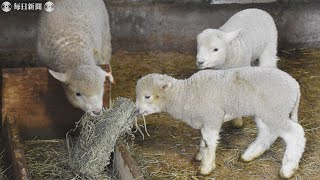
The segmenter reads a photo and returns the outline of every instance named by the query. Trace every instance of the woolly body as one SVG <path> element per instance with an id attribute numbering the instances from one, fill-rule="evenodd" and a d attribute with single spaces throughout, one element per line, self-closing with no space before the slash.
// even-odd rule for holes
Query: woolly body
<path id="1" fill-rule="evenodd" d="M 138 81 L 136 89 L 137 97 L 137 104 L 140 113 L 146 115 L 158 112 L 167 112 L 175 118 L 179 119 L 196 129 L 201 129 L 202 139 L 199 150 L 195 158 L 202 161 L 199 173 L 205 175 L 210 174 L 215 167 L 215 151 L 217 142 L 219 138 L 219 133 L 222 123 L 238 117 L 250 116 L 254 116 L 259 130 L 257 139 L 252 143 L 242 157 L 243 161 L 250 161 L 264 153 L 278 137 L 283 138 L 287 145 L 280 172 L 282 177 L 291 177 L 297 168 L 305 146 L 305 141 L 303 128 L 298 123 L 298 118 L 297 114 L 298 110 L 300 95 L 299 84 L 291 76 L 284 72 L 274 68 L 245 67 L 226 70 L 219 70 L 215 71 L 209 70 L 200 71 L 189 78 L 185 80 L 178 80 L 166 75 L 154 74 L 148 75 L 142 78 Z"/>
<path id="2" fill-rule="evenodd" d="M 197 64 L 200 69 L 210 68 L 219 69 L 226 69 L 250 66 L 255 60 L 259 59 L 259 66 L 264 67 L 276 67 L 277 61 L 277 41 L 278 33 L 273 18 L 265 11 L 258 9 L 246 9 L 235 14 L 222 26 L 218 29 L 206 29 L 197 36 L 198 49 L 197 56 Z"/>
<path id="3" fill-rule="evenodd" d="M 69 0 L 53 0 L 54 5 L 54 9 L 51 13 L 43 11 L 40 18 L 38 41 L 38 52 L 41 60 L 51 69 L 50 73 L 57 79 L 63 82 L 68 99 L 73 105 L 85 111 L 101 111 L 102 106 L 103 86 L 106 76 L 112 78 L 111 74 L 104 72 L 97 64 L 109 64 L 111 56 L 111 40 L 108 14 L 103 0 L 93 0 L 89 3 L 85 0 L 79 0 L 75 1 Z M 81 93 L 81 98 L 75 95 L 76 92 Z"/>

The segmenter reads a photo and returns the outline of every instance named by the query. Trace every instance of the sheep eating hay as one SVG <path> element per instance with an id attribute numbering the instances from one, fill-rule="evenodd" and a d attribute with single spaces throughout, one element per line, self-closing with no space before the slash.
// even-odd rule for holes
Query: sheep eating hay
<path id="1" fill-rule="evenodd" d="M 90 0 L 89 4 L 87 0 L 51 0 L 55 6 L 55 10 L 49 13 L 44 11 L 40 14 L 37 43 L 38 54 L 43 64 L 50 68 L 49 72 L 53 77 L 62 82 L 66 95 L 69 101 L 74 107 L 79 108 L 86 112 L 90 112 L 94 115 L 98 115 L 101 113 L 104 89 L 104 83 L 107 76 L 111 82 L 114 82 L 111 72 L 106 72 L 96 65 L 110 64 L 111 54 L 111 39 L 108 13 L 103 0 Z"/>
<path id="2" fill-rule="evenodd" d="M 208 175 L 212 173 L 216 166 L 215 161 L 215 153 L 218 142 L 220 129 L 223 123 L 235 118 L 247 116 L 253 116 L 258 128 L 258 134 L 256 140 L 250 144 L 248 148 L 241 157 L 243 161 L 248 162 L 257 158 L 270 148 L 277 138 L 281 137 L 286 144 L 286 149 L 284 155 L 280 172 L 280 176 L 284 178 L 290 178 L 298 168 L 300 160 L 304 151 L 306 141 L 303 128 L 298 122 L 298 110 L 300 98 L 300 87 L 297 81 L 288 74 L 275 68 L 270 68 L 247 67 L 225 70 L 204 70 L 196 73 L 188 79 L 184 80 L 179 80 L 167 75 L 155 74 L 150 74 L 143 77 L 137 82 L 136 91 L 136 104 L 140 114 L 145 115 L 161 112 L 165 112 L 169 114 L 173 117 L 181 120 L 195 129 L 200 129 L 202 137 L 198 151 L 195 156 L 196 161 L 201 161 L 201 165 L 199 169 L 199 174 L 204 175 Z"/>
<path id="3" fill-rule="evenodd" d="M 93 177 L 97 177 L 105 168 L 110 162 L 110 154 L 114 151 L 114 147 L 116 143 L 117 138 L 127 133 L 131 134 L 131 129 L 134 121 L 138 115 L 137 113 L 135 104 L 131 100 L 124 98 L 117 98 L 116 102 L 114 103 L 112 108 L 104 110 L 100 116 L 93 117 L 86 113 L 81 119 L 78 123 L 76 129 L 72 130 L 75 131 L 79 124 L 81 128 L 79 138 L 73 143 L 69 143 L 72 141 L 67 133 L 67 143 L 70 159 L 70 166 L 73 170 L 82 174 L 88 175 Z"/>

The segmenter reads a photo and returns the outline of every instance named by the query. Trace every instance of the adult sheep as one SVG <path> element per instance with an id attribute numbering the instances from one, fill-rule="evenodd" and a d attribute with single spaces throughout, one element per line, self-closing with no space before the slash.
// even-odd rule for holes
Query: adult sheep
<path id="1" fill-rule="evenodd" d="M 209 175 L 215 168 L 215 152 L 219 137 L 219 132 L 222 124 L 234 118 L 246 116 L 254 116 L 258 129 L 258 134 L 257 138 L 248 148 L 241 157 L 243 161 L 250 161 L 262 155 L 273 143 L 278 137 L 282 138 L 286 144 L 286 148 L 282 162 L 280 173 L 281 177 L 290 178 L 298 167 L 300 159 L 304 151 L 305 145 L 304 131 L 302 127 L 298 122 L 298 109 L 300 97 L 300 90 L 299 85 L 296 80 L 286 73 L 275 68 L 244 67 L 227 70 L 204 70 L 197 73 L 185 80 L 178 80 L 166 75 L 152 74 L 143 77 L 137 82 L 136 91 L 137 96 L 136 103 L 140 114 L 145 115 L 160 112 L 166 112 L 175 118 L 179 119 L 196 129 L 200 129 L 202 138 L 198 152 L 194 158 L 202 162 L 198 172 L 203 175 Z"/>
<path id="2" fill-rule="evenodd" d="M 113 76 L 101 69 L 97 64 L 109 64 L 111 56 L 111 40 L 108 14 L 103 0 L 92 0 L 89 2 L 86 0 L 53 0 L 54 8 L 52 12 L 42 11 L 39 23 L 38 46 L 39 57 L 50 69 L 49 71 L 53 77 L 62 82 L 68 99 L 74 106 L 94 115 L 100 114 L 103 105 L 104 82 L 107 76 L 113 82 Z"/>

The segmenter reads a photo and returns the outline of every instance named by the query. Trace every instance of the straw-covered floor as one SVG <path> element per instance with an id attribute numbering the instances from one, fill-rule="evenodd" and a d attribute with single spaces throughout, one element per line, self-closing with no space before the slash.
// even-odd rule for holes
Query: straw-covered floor
<path id="1" fill-rule="evenodd" d="M 35 140 L 25 141 L 24 146 L 25 156 L 28 170 L 30 178 L 35 179 L 72 179 L 74 176 L 74 174 L 70 173 L 70 169 L 68 165 L 68 154 L 66 148 L 65 139 L 40 140 L 34 139 Z"/>
<path id="2" fill-rule="evenodd" d="M 4 152 L 3 150 L 0 154 L 0 160 L 1 158 L 0 165 L 0 180 L 4 180 L 6 176 L 5 175 L 5 170 L 2 159 L 3 159 L 3 156 Z"/>
<path id="3" fill-rule="evenodd" d="M 9 171 L 10 165 L 9 165 L 4 161 L 6 161 L 5 158 L 5 143 L 2 138 L 1 136 L 0 139 L 0 180 L 6 180 L 8 179 L 7 174 L 8 169 Z M 0 133 L 1 135 L 1 130 Z"/>
<path id="4" fill-rule="evenodd" d="M 106 180 L 113 180 L 117 179 L 111 163 L 111 154 L 114 150 L 114 147 L 118 138 L 127 134 L 130 136 L 132 128 L 137 116 L 136 108 L 134 104 L 131 100 L 124 98 L 117 98 L 112 107 L 112 108 L 103 110 L 101 115 L 93 117 L 87 113 L 76 123 L 76 127 L 68 132 L 65 140 L 60 139 L 44 140 L 33 140 L 25 142 L 25 154 L 29 176 L 33 179 L 83 179 Z"/>
<path id="5" fill-rule="evenodd" d="M 240 129 L 232 128 L 229 124 L 225 124 L 221 133 L 221 139 L 217 151 L 216 159 L 217 167 L 213 174 L 207 178 L 199 177 L 195 175 L 199 163 L 192 162 L 193 155 L 196 152 L 200 136 L 199 132 L 165 114 L 164 113 L 151 115 L 146 117 L 148 131 L 151 136 L 146 136 L 143 141 L 141 134 L 136 134 L 135 142 L 130 150 L 144 173 L 146 179 L 207 179 L 214 178 L 223 179 L 227 178 L 232 179 L 279 179 L 278 175 L 284 151 L 284 144 L 280 139 L 272 146 L 270 150 L 254 161 L 249 163 L 244 163 L 239 161 L 240 156 L 251 142 L 256 138 L 256 128 L 252 120 L 248 118 L 244 121 L 244 126 Z M 301 86 L 302 97 L 299 112 L 299 120 L 306 132 L 307 144 L 305 153 L 300 164 L 300 168 L 293 178 L 298 179 L 320 179 L 320 85 L 320 51 L 312 50 L 285 50 L 280 52 L 279 68 L 287 72 L 297 79 Z M 189 53 L 181 52 L 140 52 L 136 53 L 118 52 L 112 56 L 112 66 L 113 74 L 117 83 L 112 90 L 113 97 L 123 96 L 135 100 L 135 86 L 138 79 L 147 74 L 152 73 L 163 73 L 168 74 L 177 78 L 187 78 L 197 71 L 195 64 L 195 56 Z"/>
<path id="6" fill-rule="evenodd" d="M 24 152 L 25 150 L 25 155 L 29 177 L 36 180 L 45 179 L 52 180 L 65 179 L 82 180 L 86 179 L 103 180 L 107 180 L 111 179 L 109 172 L 105 172 L 99 173 L 99 175 L 95 177 L 90 176 L 81 174 L 76 171 L 70 166 L 70 162 L 69 155 L 67 150 L 66 139 L 52 139 L 50 140 L 35 140 L 25 141 Z"/>

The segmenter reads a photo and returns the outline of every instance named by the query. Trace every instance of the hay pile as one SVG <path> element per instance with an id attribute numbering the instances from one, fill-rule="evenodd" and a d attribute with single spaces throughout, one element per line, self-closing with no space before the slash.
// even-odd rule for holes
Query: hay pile
<path id="1" fill-rule="evenodd" d="M 76 129 L 72 131 L 80 130 L 80 135 L 73 143 L 70 136 L 67 133 L 67 143 L 70 161 L 69 164 L 73 171 L 92 178 L 102 178 L 100 177 L 106 174 L 106 167 L 110 162 L 110 156 L 114 149 L 117 138 L 124 134 L 128 133 L 131 134 L 131 129 L 133 125 L 133 121 L 136 120 L 137 114 L 135 104 L 131 100 L 124 98 L 118 98 L 111 109 L 103 110 L 103 113 L 97 117 L 93 117 L 88 114 L 84 115 L 78 123 Z"/>
<path id="2" fill-rule="evenodd" d="M 65 141 L 61 139 L 41 140 L 34 139 L 32 140 L 24 142 L 24 149 L 26 162 L 27 164 L 28 174 L 31 179 L 71 179 L 77 176 L 72 173 L 68 164 L 68 156 L 66 148 Z"/>
<path id="3" fill-rule="evenodd" d="M 112 180 L 116 179 L 115 175 L 106 167 L 110 162 L 110 155 L 114 150 L 114 148 L 117 138 L 126 133 L 131 134 L 132 123 L 136 116 L 135 106 L 132 101 L 124 98 L 118 98 L 115 103 L 112 109 L 104 110 L 101 116 L 95 117 L 85 114 L 77 124 L 77 127 L 72 132 L 76 131 L 76 136 L 80 130 L 80 135 L 73 138 L 69 136 L 71 133 L 67 134 L 67 139 L 65 140 L 60 139 L 42 140 L 35 139 L 30 141 L 25 141 L 24 145 L 25 157 L 27 162 L 27 166 L 30 178 L 35 179 L 99 179 L 104 180 L 108 179 Z M 0 173 L 2 172 L 0 168 Z"/>

